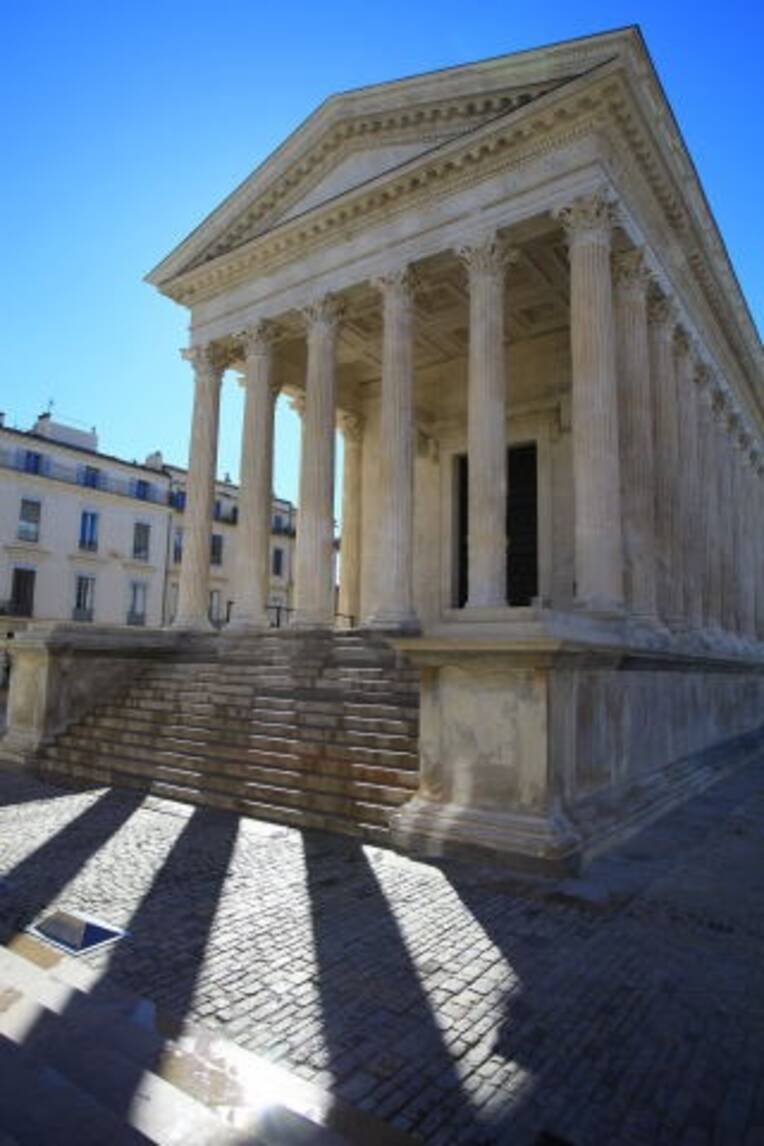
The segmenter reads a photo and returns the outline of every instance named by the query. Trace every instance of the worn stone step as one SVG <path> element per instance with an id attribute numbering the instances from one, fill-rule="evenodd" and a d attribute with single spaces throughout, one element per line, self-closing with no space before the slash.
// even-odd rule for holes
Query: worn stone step
<path id="1" fill-rule="evenodd" d="M 347 796 L 355 800 L 397 805 L 412 795 L 418 781 L 414 773 L 390 769 L 370 769 L 362 776 L 351 765 L 342 770 L 341 762 L 332 767 L 331 762 L 319 772 L 304 766 L 304 758 L 297 756 L 286 757 L 282 754 L 271 756 L 269 761 L 239 757 L 225 759 L 211 749 L 207 752 L 191 752 L 187 746 L 181 751 L 158 749 L 123 742 L 117 743 L 100 740 L 90 741 L 72 736 L 45 750 L 51 756 L 86 765 L 89 754 L 103 758 L 107 756 L 144 762 L 147 767 L 156 765 L 280 786 L 293 786 L 295 790 L 335 796 Z"/>
<path id="2" fill-rule="evenodd" d="M 134 788 L 160 797 L 201 806 L 215 807 L 238 814 L 300 828 L 310 828 L 356 836 L 384 844 L 389 842 L 389 828 L 378 823 L 370 822 L 363 818 L 365 806 L 358 805 L 353 819 L 297 808 L 276 806 L 214 790 L 200 791 L 140 774 L 114 769 L 90 761 L 86 767 L 65 764 L 51 759 L 39 761 L 38 770 L 43 778 L 77 784 L 94 784 Z"/>
<path id="3" fill-rule="evenodd" d="M 177 735 L 192 730 L 211 740 L 232 743 L 246 743 L 252 747 L 280 747 L 296 741 L 310 742 L 341 747 L 351 745 L 383 752 L 416 752 L 416 742 L 413 736 L 396 733 L 367 732 L 359 728 L 327 727 L 306 720 L 287 725 L 261 724 L 255 721 L 241 722 L 215 719 L 211 714 L 207 720 L 164 720 L 160 723 L 113 709 L 83 718 L 80 727 L 145 732 L 154 738 L 169 734 Z"/>
<path id="4" fill-rule="evenodd" d="M 237 743 L 227 743 L 184 729 L 173 735 L 165 728 L 160 736 L 119 726 L 108 728 L 99 725 L 73 726 L 55 740 L 55 744 L 87 747 L 99 743 L 123 745 L 147 755 L 168 752 L 180 755 L 202 755 L 210 758 L 279 767 L 296 767 L 314 774 L 335 776 L 342 779 L 357 778 L 370 782 L 389 782 L 393 776 L 406 777 L 407 787 L 418 774 L 418 755 L 414 752 L 388 752 L 334 745 L 322 745 L 296 740 L 288 751 L 281 747 L 276 752 L 254 746 L 244 737 Z"/>
<path id="5" fill-rule="evenodd" d="M 364 807 L 364 819 L 372 823 L 386 824 L 391 811 L 411 795 L 398 789 L 375 789 L 372 799 L 356 797 L 352 790 L 336 795 L 295 785 L 289 786 L 282 783 L 278 774 L 263 781 L 237 776 L 230 776 L 220 771 L 197 766 L 186 757 L 173 764 L 159 760 L 147 761 L 132 755 L 102 750 L 82 751 L 67 747 L 57 746 L 45 752 L 46 759 L 86 769 L 90 760 L 96 759 L 99 765 L 116 771 L 142 775 L 201 792 L 214 791 L 272 806 L 306 810 L 329 816 L 352 817 L 359 805 Z"/>

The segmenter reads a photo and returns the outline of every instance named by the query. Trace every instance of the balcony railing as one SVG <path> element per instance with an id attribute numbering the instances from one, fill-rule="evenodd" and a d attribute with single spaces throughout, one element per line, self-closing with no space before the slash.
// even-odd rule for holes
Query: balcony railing
<path id="1" fill-rule="evenodd" d="M 145 626 L 146 622 L 146 616 L 145 612 L 128 611 L 126 619 L 126 623 L 131 626 Z"/>
<path id="2" fill-rule="evenodd" d="M 79 548 L 81 551 L 92 552 L 97 552 L 98 548 L 98 541 L 93 539 L 80 538 L 79 543 Z"/>
<path id="3" fill-rule="evenodd" d="M 92 608 L 81 608 L 75 607 L 72 611 L 72 619 L 75 621 L 88 622 L 92 622 L 94 614 Z"/>
<path id="4" fill-rule="evenodd" d="M 38 476 L 157 504 L 168 504 L 168 492 L 164 486 L 148 480 L 117 476 L 100 469 L 96 473 L 86 467 L 59 461 L 41 451 L 40 461 L 36 468 L 29 468 L 25 450 L 0 449 L 0 467 L 26 473 L 34 473 Z"/>
<path id="5" fill-rule="evenodd" d="M 12 600 L 0 601 L 0 615 L 8 616 L 27 617 L 32 617 L 32 608 L 23 604 L 25 603 L 10 599 Z"/>

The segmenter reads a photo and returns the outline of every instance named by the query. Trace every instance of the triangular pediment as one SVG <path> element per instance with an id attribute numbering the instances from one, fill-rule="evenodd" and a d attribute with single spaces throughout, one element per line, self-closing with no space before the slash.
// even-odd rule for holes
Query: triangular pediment
<path id="1" fill-rule="evenodd" d="M 226 200 L 148 276 L 148 280 L 161 288 L 179 275 L 224 256 L 284 222 L 295 219 L 454 140 L 518 110 L 612 58 L 628 43 L 633 30 L 625 30 L 505 56 L 332 96 Z"/>

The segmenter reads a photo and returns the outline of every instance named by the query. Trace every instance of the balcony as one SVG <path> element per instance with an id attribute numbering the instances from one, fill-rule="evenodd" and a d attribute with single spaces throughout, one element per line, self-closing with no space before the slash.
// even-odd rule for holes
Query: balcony
<path id="1" fill-rule="evenodd" d="M 72 620 L 82 622 L 92 622 L 93 620 L 94 613 L 92 608 L 79 608 L 75 606 L 72 612 Z"/>
<path id="2" fill-rule="evenodd" d="M 93 539 L 88 539 L 80 538 L 78 546 L 81 551 L 88 552 L 98 552 L 98 541 Z"/>
<path id="3" fill-rule="evenodd" d="M 0 468 L 34 474 L 42 478 L 84 487 L 156 504 L 168 504 L 167 488 L 157 482 L 140 479 L 117 476 L 96 468 L 61 462 L 47 455 L 33 454 L 39 461 L 30 462 L 28 452 L 23 449 L 2 448 L 0 452 Z"/>
<path id="4" fill-rule="evenodd" d="M 126 618 L 127 625 L 132 626 L 145 626 L 146 622 L 146 616 L 145 612 L 128 611 Z"/>

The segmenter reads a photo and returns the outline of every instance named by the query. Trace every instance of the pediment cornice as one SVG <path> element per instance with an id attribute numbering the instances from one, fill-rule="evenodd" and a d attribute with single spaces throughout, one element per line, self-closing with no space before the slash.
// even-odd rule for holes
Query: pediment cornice
<path id="1" fill-rule="evenodd" d="M 531 102 L 563 83 L 610 60 L 627 39 L 639 36 L 635 29 L 627 29 L 398 80 L 331 96 L 227 198 L 189 236 L 146 277 L 161 289 L 174 277 L 237 246 L 265 230 L 342 159 L 357 149 L 419 140 L 434 147 L 485 122 Z"/>

